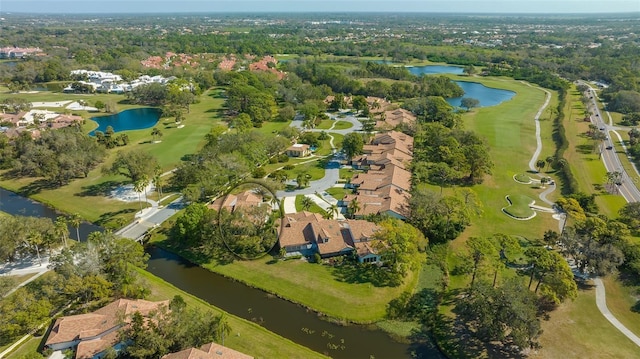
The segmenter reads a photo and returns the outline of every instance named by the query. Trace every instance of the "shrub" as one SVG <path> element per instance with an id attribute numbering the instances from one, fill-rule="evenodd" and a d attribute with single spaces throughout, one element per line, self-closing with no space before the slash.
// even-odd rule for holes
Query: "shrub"
<path id="1" fill-rule="evenodd" d="M 260 167 L 256 168 L 252 171 L 252 177 L 255 178 L 263 178 L 266 174 L 266 172 L 264 168 Z"/>
<path id="2" fill-rule="evenodd" d="M 283 169 L 288 171 L 289 170 L 295 169 L 294 168 L 294 166 L 289 164 L 290 165 L 285 165 L 283 168 Z"/>

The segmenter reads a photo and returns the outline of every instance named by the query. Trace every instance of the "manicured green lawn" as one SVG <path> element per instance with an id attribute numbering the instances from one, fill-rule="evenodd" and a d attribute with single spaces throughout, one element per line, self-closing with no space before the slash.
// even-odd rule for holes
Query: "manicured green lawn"
<path id="1" fill-rule="evenodd" d="M 544 102 L 545 95 L 543 91 L 514 80 L 505 78 L 474 78 L 472 80 L 482 83 L 486 86 L 514 91 L 516 95 L 510 100 L 496 106 L 476 109 L 463 115 L 465 128 L 476 132 L 486 139 L 491 149 L 490 153 L 494 166 L 491 176 L 486 176 L 483 183 L 472 187 L 483 206 L 483 213 L 472 220 L 472 225 L 466 229 L 460 237 L 453 242 L 454 248 L 462 244 L 469 236 L 487 236 L 497 232 L 512 235 L 520 235 L 526 238 L 539 238 L 548 229 L 557 229 L 557 221 L 553 220 L 550 214 L 540 213 L 534 218 L 528 221 L 517 221 L 505 215 L 501 209 L 507 205 L 504 199 L 506 195 L 522 195 L 536 200 L 542 190 L 536 186 L 517 183 L 513 178 L 514 174 L 523 173 L 529 170 L 528 165 L 536 146 L 534 117 L 540 107 Z M 543 150 L 539 158 L 543 159 L 552 154 L 555 147 L 551 139 L 551 121 L 545 120 L 546 112 L 541 123 Z M 550 106 L 557 102 L 557 95 L 553 92 Z M 466 77 L 450 76 L 457 80 L 470 80 Z M 453 189 L 445 189 L 445 193 L 452 193 Z M 537 204 L 543 205 L 538 199 Z M 547 173 L 553 178 L 553 173 Z"/>
<path id="2" fill-rule="evenodd" d="M 580 190 L 586 193 L 597 193 L 596 202 L 602 212 L 608 216 L 617 217 L 618 210 L 624 205 L 625 201 L 621 196 L 609 194 L 605 191 L 604 186 L 606 182 L 606 170 L 597 152 L 593 151 L 593 141 L 584 134 L 589 130 L 589 123 L 582 120 L 584 107 L 580 100 L 580 96 L 578 92 L 572 89 L 567 96 L 567 104 L 565 107 L 565 124 L 566 135 L 570 145 L 564 155 L 567 160 L 578 183 Z"/>
<path id="3" fill-rule="evenodd" d="M 506 207 L 505 205 L 504 211 L 513 216 L 517 218 L 528 218 L 534 214 L 534 211 L 530 209 L 529 205 L 533 202 L 533 199 L 524 195 L 516 194 L 514 195 L 509 195 L 508 199 L 511 203 L 510 205 L 508 201 Z"/>
<path id="4" fill-rule="evenodd" d="M 327 194 L 328 193 L 336 199 L 338 200 L 342 200 L 346 194 L 351 193 L 351 190 L 343 188 L 337 187 L 332 187 L 326 190 Z"/>
<path id="5" fill-rule="evenodd" d="M 302 195 L 297 195 L 295 199 L 295 203 L 296 211 L 299 212 L 304 210 L 302 203 L 302 199 L 306 196 Z M 324 213 L 324 210 L 316 204 L 312 203 L 310 207 L 306 211 L 314 213 Z"/>
<path id="6" fill-rule="evenodd" d="M 532 354 L 529 358 L 547 358 L 551 359 L 562 358 L 633 358 L 638 356 L 638 347 L 612 326 L 598 310 L 595 301 L 595 289 L 580 290 L 577 300 L 560 305 L 558 309 L 550 313 L 550 319 L 542 323 L 543 334 L 540 339 L 542 347 L 537 353 Z"/>
<path id="7" fill-rule="evenodd" d="M 66 213 L 78 213 L 84 218 L 98 224 L 115 227 L 117 223 L 131 221 L 135 212 L 139 209 L 139 203 L 127 203 L 105 197 L 109 190 L 115 185 L 126 182 L 126 178 L 119 176 L 105 176 L 99 167 L 90 172 L 87 178 L 77 179 L 65 186 L 55 189 L 39 189 L 31 178 L 3 178 L 0 182 L 1 186 L 13 191 L 24 193 L 26 189 L 32 189 L 25 194 L 30 194 L 33 199 L 46 203 Z M 186 115 L 183 128 L 177 128 L 173 122 L 162 118 L 157 126 L 163 131 L 162 143 L 151 143 L 151 129 L 127 131 L 131 142 L 127 146 L 110 150 L 104 165 L 109 165 L 118 150 L 131 151 L 147 151 L 156 156 L 164 171 L 170 170 L 179 164 L 183 156 L 196 153 L 204 143 L 204 138 L 213 124 L 220 123 L 220 110 L 223 104 L 223 99 L 209 95 L 218 90 L 212 90 L 200 96 L 200 102 L 191 106 L 190 113 Z M 19 94 L 30 101 L 57 101 L 67 99 L 72 99 L 76 96 L 87 97 L 90 103 L 98 98 L 102 100 L 124 98 L 120 95 L 73 95 L 53 93 L 40 93 L 36 94 Z M 272 123 L 279 125 L 286 125 L 286 123 Z"/>
<path id="8" fill-rule="evenodd" d="M 413 273 L 409 274 L 402 285 L 397 287 L 377 287 L 368 282 L 360 280 L 358 276 L 348 276 L 349 280 L 339 280 L 341 268 L 335 268 L 325 265 L 312 264 L 302 260 L 292 260 L 272 262 L 272 258 L 268 256 L 254 261 L 236 261 L 230 264 L 220 264 L 214 261 L 199 264 L 212 271 L 274 294 L 275 293 L 287 299 L 313 309 L 337 320 L 361 323 L 370 323 L 378 321 L 384 318 L 387 303 L 401 294 L 404 290 L 412 290 L 416 284 L 417 276 Z M 151 240 L 156 244 L 178 253 L 191 260 L 196 261 L 195 257 L 189 253 L 172 246 L 162 234 L 158 234 Z"/>
<path id="9" fill-rule="evenodd" d="M 42 337 L 36 337 L 32 336 L 24 342 L 15 350 L 9 354 L 6 358 L 9 359 L 19 359 L 24 357 L 32 353 L 36 353 L 39 345 L 42 340 Z"/>
<path id="10" fill-rule="evenodd" d="M 619 321 L 635 334 L 640 336 L 640 312 L 638 312 L 640 299 L 640 294 L 638 291 L 640 287 L 624 286 L 616 275 L 610 275 L 603 278 L 606 294 L 607 306 Z M 635 307 L 636 311 L 631 310 Z"/>
<path id="11" fill-rule="evenodd" d="M 309 162 L 296 165 L 293 170 L 286 171 L 290 179 L 296 179 L 297 175 L 302 173 L 307 174 L 311 176 L 311 180 L 317 180 L 323 178 L 325 174 L 325 170 L 320 164 L 318 160 L 314 160 Z"/>

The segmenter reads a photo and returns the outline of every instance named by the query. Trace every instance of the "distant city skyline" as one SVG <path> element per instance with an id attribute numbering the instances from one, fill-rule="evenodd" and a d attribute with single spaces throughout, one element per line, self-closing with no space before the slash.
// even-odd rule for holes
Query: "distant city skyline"
<path id="1" fill-rule="evenodd" d="M 521 0 L 499 0 L 489 1 L 451 0 L 447 1 L 437 0 L 407 1 L 359 0 L 329 1 L 305 0 L 277 0 L 273 1 L 237 0 L 233 1 L 195 0 L 178 1 L 174 0 L 9 0 L 0 0 L 0 14 L 16 13 L 176 13 L 208 12 L 213 13 L 236 12 L 243 13 L 270 12 L 322 12 L 329 13 L 352 12 L 390 12 L 461 13 L 528 13 L 532 14 L 607 13 L 625 13 L 640 12 L 640 0 L 535 0 L 531 1 Z"/>

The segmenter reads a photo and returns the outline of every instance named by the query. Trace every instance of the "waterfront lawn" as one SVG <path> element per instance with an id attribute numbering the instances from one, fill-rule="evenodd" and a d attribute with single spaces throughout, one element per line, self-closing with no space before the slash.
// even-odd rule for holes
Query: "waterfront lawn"
<path id="1" fill-rule="evenodd" d="M 403 284 L 397 287 L 377 287 L 364 279 L 354 270 L 345 275 L 344 268 L 309 263 L 303 259 L 276 261 L 270 256 L 251 261 L 238 261 L 228 264 L 221 264 L 213 260 L 203 264 L 201 256 L 184 249 L 169 240 L 161 233 L 156 233 L 152 239 L 153 243 L 176 253 L 197 264 L 222 275 L 274 294 L 291 301 L 312 309 L 339 321 L 361 323 L 372 323 L 383 319 L 386 312 L 386 305 L 404 291 L 412 291 L 416 284 L 417 278 L 416 273 L 410 273 Z"/>
<path id="2" fill-rule="evenodd" d="M 508 205 L 505 200 L 506 195 L 521 195 L 537 200 L 536 204 L 547 206 L 537 198 L 543 190 L 537 186 L 518 183 L 513 179 L 513 175 L 529 171 L 528 164 L 536 147 L 534 118 L 545 98 L 545 93 L 539 88 L 529 86 L 513 79 L 501 78 L 474 78 L 473 80 L 490 87 L 499 88 L 513 91 L 517 94 L 510 100 L 496 106 L 481 108 L 462 114 L 465 128 L 476 132 L 487 140 L 494 167 L 490 176 L 486 176 L 483 183 L 472 187 L 483 206 L 483 213 L 472 220 L 472 225 L 466 229 L 460 237 L 453 242 L 455 248 L 471 236 L 486 236 L 495 233 L 502 233 L 512 235 L 520 235 L 528 239 L 540 238 L 547 229 L 557 229 L 557 222 L 547 213 L 538 213 L 536 217 L 528 221 L 519 221 L 511 218 L 504 214 L 501 209 Z M 545 110 L 541 123 L 543 150 L 539 158 L 545 159 L 547 155 L 552 155 L 555 147 L 551 137 L 551 123 Z M 550 107 L 557 103 L 557 94 L 552 92 Z M 470 80 L 465 77 L 451 76 L 455 80 Z M 445 194 L 452 194 L 453 190 L 445 189 Z M 553 172 L 547 174 L 553 177 Z"/>
<path id="3" fill-rule="evenodd" d="M 229 324 L 233 332 L 225 338 L 225 346 L 240 351 L 258 358 L 327 358 L 320 354 L 269 331 L 254 323 L 225 312 Z M 194 296 L 179 289 L 146 271 L 139 270 L 140 277 L 147 284 L 151 291 L 148 300 L 162 300 L 171 299 L 176 295 L 182 296 L 189 307 L 212 311 L 217 314 L 225 313 L 221 310 Z"/>
<path id="4" fill-rule="evenodd" d="M 88 177 L 73 180 L 70 184 L 59 188 L 50 189 L 42 179 L 26 178 L 1 178 L 0 185 L 5 188 L 23 194 L 68 213 L 79 213 L 83 218 L 97 224 L 116 228 L 118 223 L 127 223 L 133 220 L 133 214 L 140 209 L 139 203 L 127 203 L 105 197 L 112 188 L 120 184 L 126 183 L 126 178 L 122 176 L 104 176 L 100 166 L 89 173 Z M 138 130 L 126 132 L 130 139 L 130 145 L 110 150 L 103 165 L 108 166 L 113 160 L 117 151 L 147 151 L 156 156 L 164 171 L 175 168 L 184 156 L 196 153 L 205 142 L 204 138 L 214 123 L 220 123 L 220 110 L 223 105 L 223 99 L 212 97 L 208 95 L 218 90 L 211 90 L 202 95 L 199 103 L 192 105 L 183 128 L 176 128 L 175 123 L 166 119 L 161 119 L 157 126 L 163 132 L 162 143 L 152 143 L 151 129 Z M 46 99 L 42 93 L 35 99 L 25 96 L 30 101 L 55 101 L 62 94 L 48 93 Z"/>

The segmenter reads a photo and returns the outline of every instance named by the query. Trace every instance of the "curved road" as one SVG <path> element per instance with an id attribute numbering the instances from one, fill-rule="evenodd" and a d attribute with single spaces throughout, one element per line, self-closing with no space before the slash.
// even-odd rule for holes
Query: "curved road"
<path id="1" fill-rule="evenodd" d="M 606 304 L 606 293 L 604 285 L 601 279 L 597 277 L 593 279 L 596 289 L 596 304 L 598 309 L 601 313 L 612 325 L 633 342 L 640 347 L 640 338 L 623 325 L 609 310 Z M 545 102 L 541 107 L 535 117 L 536 127 L 536 149 L 529 163 L 530 170 L 537 172 L 535 168 L 535 164 L 542 149 L 539 118 L 549 103 L 550 97 L 550 93 L 546 90 L 542 89 L 546 94 L 546 98 Z M 603 160 L 608 171 L 612 168 L 618 168 L 624 172 L 619 159 L 615 153 L 611 156 L 605 156 L 606 153 L 610 154 L 614 151 L 610 151 L 603 153 Z M 596 125 L 600 125 L 613 131 L 612 126 L 603 123 L 599 110 L 595 101 L 596 96 L 594 90 L 589 86 L 593 95 L 592 99 L 597 115 Z M 539 195 L 540 199 L 549 204 L 553 204 L 545 197 L 556 189 L 555 182 L 553 187 L 546 190 Z M 566 216 L 554 215 L 554 218 L 558 220 L 560 228 L 564 228 L 564 221 L 566 221 Z M 623 195 L 629 203 L 629 198 L 633 198 L 633 194 L 628 197 Z M 638 192 L 637 188 L 631 183 L 626 183 L 631 186 Z M 612 167 L 616 162 L 620 165 L 617 167 Z M 626 194 L 632 193 L 630 189 Z M 608 138 L 608 143 L 612 144 Z M 640 198 L 640 192 L 637 197 Z M 625 172 L 623 173 L 628 178 Z"/>

